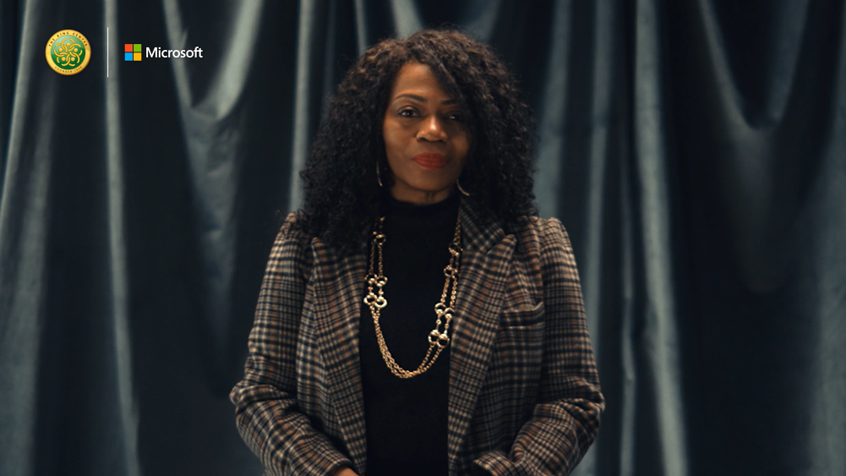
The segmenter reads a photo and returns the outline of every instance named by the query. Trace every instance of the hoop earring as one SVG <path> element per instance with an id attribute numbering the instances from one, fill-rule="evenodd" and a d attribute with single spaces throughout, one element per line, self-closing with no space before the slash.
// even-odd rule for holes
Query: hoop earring
<path id="1" fill-rule="evenodd" d="M 378 161 L 377 160 L 376 166 L 376 170 L 377 180 L 379 187 L 383 187 L 383 182 L 382 184 L 381 178 L 380 169 Z"/>
<path id="2" fill-rule="evenodd" d="M 460 183 L 460 178 L 456 180 L 456 185 L 458 189 L 464 196 L 468 196 L 468 198 L 471 194 L 464 190 Z"/>

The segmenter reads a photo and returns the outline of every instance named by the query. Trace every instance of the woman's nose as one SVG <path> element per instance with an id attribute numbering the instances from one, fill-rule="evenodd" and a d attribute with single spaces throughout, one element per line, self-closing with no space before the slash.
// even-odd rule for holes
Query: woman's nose
<path id="1" fill-rule="evenodd" d="M 420 131 L 418 133 L 418 139 L 430 141 L 442 141 L 446 140 L 447 136 L 444 126 L 440 118 L 433 114 L 424 120 L 422 122 Z"/>

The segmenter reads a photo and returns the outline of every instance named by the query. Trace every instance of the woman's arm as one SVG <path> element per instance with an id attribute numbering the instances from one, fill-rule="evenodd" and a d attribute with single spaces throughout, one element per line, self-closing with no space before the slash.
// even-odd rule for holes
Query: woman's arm
<path id="1" fill-rule="evenodd" d="M 325 435 L 313 429 L 307 416 L 299 412 L 296 396 L 296 345 L 306 286 L 307 273 L 310 269 L 310 240 L 292 228 L 292 223 L 296 218 L 292 213 L 281 228 L 271 252 L 258 301 L 254 325 L 249 338 L 249 354 L 245 367 L 245 378 L 232 389 L 230 398 L 236 407 L 236 421 L 241 436 L 271 474 L 286 475 L 331 475 L 345 467 L 352 467 L 352 462 L 335 448 Z"/>
<path id="2" fill-rule="evenodd" d="M 343 468 L 332 474 L 334 475 L 332 476 L 359 476 L 352 469 L 348 468 Z"/>
<path id="3" fill-rule="evenodd" d="M 508 454 L 501 451 L 487 453 L 474 462 L 493 475 L 565 475 L 574 469 L 593 442 L 598 431 L 601 412 L 604 408 L 604 399 L 600 392 L 598 376 L 588 332 L 578 274 L 571 246 L 565 229 L 557 219 L 548 219 L 542 228 L 540 250 L 544 291 L 545 321 L 544 349 L 539 392 L 539 400 L 529 421 L 523 425 Z"/>

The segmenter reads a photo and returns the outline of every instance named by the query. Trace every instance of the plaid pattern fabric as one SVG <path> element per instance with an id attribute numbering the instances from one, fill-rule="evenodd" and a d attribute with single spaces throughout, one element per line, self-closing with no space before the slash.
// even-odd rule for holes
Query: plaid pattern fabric
<path id="1" fill-rule="evenodd" d="M 464 235 L 450 362 L 448 441 L 450 475 L 462 475 L 483 469 L 494 475 L 564 475 L 575 467 L 594 440 L 604 404 L 586 324 L 578 275 L 567 233 L 557 219 L 533 219 L 514 234 L 506 235 L 503 228 L 462 200 L 459 213 Z M 242 437 L 263 462 L 269 475 L 326 475 L 344 465 L 366 475 L 366 447 L 358 346 L 358 327 L 367 257 L 363 254 L 339 256 L 319 239 L 301 235 L 291 225 L 298 217 L 292 213 L 280 231 L 268 263 L 250 339 L 245 378 L 235 386 L 230 397 L 236 407 L 237 424 Z"/>

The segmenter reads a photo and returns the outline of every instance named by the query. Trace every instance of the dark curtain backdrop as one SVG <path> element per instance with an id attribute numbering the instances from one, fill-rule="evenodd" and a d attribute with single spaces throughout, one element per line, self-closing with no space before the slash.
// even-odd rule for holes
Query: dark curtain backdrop
<path id="1" fill-rule="evenodd" d="M 450 21 L 493 45 L 516 73 L 538 120 L 539 149 L 536 191 L 542 215 L 562 218 L 575 246 L 607 406 L 599 438 L 576 472 L 580 476 L 846 475 L 846 54 L 846 7 L 843 0 L 562 0 L 558 1 L 270 0 L 79 1 L 3 0 L 0 4 L 0 404 L 0 475 L 259 475 L 262 468 L 238 436 L 227 392 L 240 377 L 264 264 L 282 215 L 302 205 L 298 178 L 330 93 L 354 58 L 379 39 Z M 81 74 L 65 78 L 48 69 L 43 50 L 52 33 L 69 28 L 81 31 L 93 45 L 92 61 Z M 204 49 L 203 59 L 122 61 L 122 44 Z"/>

